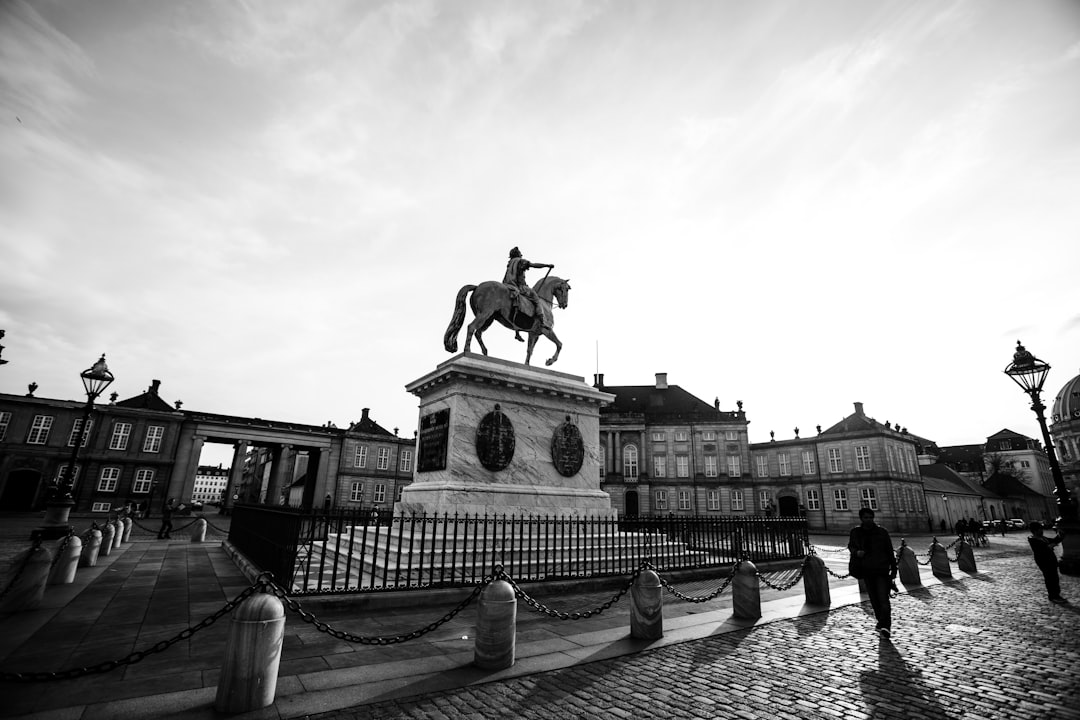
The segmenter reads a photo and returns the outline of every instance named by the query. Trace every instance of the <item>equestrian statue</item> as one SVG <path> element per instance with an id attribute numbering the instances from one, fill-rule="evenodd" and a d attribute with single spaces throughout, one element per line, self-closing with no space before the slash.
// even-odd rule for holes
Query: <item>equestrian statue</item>
<path id="1" fill-rule="evenodd" d="M 469 303 L 475 319 L 468 325 L 464 351 L 469 352 L 474 335 L 484 355 L 489 354 L 482 340 L 482 333 L 495 321 L 515 331 L 515 339 L 523 341 L 519 331 L 524 330 L 528 335 L 525 364 L 529 365 L 537 338 L 542 334 L 556 345 L 555 354 L 545 362 L 549 366 L 557 360 L 563 346 L 553 331 L 553 303 L 557 302 L 561 310 L 567 307 L 567 297 L 570 286 L 568 280 L 549 275 L 555 265 L 529 262 L 523 256 L 517 246 L 510 251 L 503 282 L 489 281 L 476 285 L 464 285 L 457 294 L 453 316 L 444 336 L 444 347 L 450 353 L 457 352 L 457 337 L 464 322 L 466 312 L 465 299 L 472 292 Z M 548 274 L 531 288 L 525 283 L 525 272 L 532 268 L 548 268 Z"/>

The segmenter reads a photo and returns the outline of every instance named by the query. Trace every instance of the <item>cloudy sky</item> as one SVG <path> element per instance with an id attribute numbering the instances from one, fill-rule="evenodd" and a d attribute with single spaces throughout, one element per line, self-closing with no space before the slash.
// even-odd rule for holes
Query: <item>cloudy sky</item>
<path id="1" fill-rule="evenodd" d="M 1018 339 L 1052 365 L 1047 402 L 1080 368 L 1080 4 L 1069 0 L 510 2 L 180 2 L 8 0 L 0 4 L 0 323 L 6 333 L 0 391 L 82 398 L 78 373 L 105 352 L 121 398 L 138 394 L 157 378 L 164 398 L 194 410 L 344 427 L 367 406 L 378 423 L 411 435 L 418 401 L 402 388 L 449 357 L 441 343 L 459 287 L 501 277 L 511 246 L 571 281 L 570 305 L 554 316 L 565 349 L 554 369 L 591 379 L 598 368 L 610 385 L 651 384 L 656 373 L 726 410 L 743 400 L 754 442 L 830 425 L 864 402 L 868 414 L 946 444 L 975 443 L 1005 427 L 1035 437 L 1038 427 L 1024 397 L 1003 373 Z M 525 349 L 505 329 L 491 328 L 486 339 L 492 355 L 522 361 Z M 553 349 L 540 339 L 539 361 Z"/>

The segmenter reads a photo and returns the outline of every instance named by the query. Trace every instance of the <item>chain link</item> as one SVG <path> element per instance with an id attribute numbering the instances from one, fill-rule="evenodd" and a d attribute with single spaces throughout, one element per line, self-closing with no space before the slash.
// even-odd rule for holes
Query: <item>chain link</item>
<path id="1" fill-rule="evenodd" d="M 783 584 L 775 584 L 770 581 L 765 574 L 758 572 L 756 575 L 761 582 L 770 588 L 777 591 L 784 592 L 790 589 L 800 582 L 804 574 L 806 565 L 811 555 L 807 554 L 804 558 L 798 570 L 796 575 L 789 583 Z"/>
<path id="2" fill-rule="evenodd" d="M 724 592 L 730 585 L 733 581 L 743 562 L 741 558 L 733 567 L 730 573 L 718 588 L 708 595 L 704 596 L 691 596 L 683 594 L 668 582 L 661 577 L 660 581 L 663 586 L 669 593 L 682 600 L 694 603 L 701 603 L 708 602 L 714 599 Z"/>
<path id="3" fill-rule="evenodd" d="M 536 600 L 523 591 L 509 575 L 502 571 L 501 567 L 496 570 L 497 576 L 510 584 L 518 598 L 522 600 L 535 611 L 557 619 L 566 620 L 576 620 L 588 618 L 598 615 L 612 606 L 622 598 L 641 574 L 644 569 L 651 567 L 647 562 L 643 562 L 632 575 L 627 583 L 616 594 L 603 604 L 591 610 L 569 613 L 552 609 Z"/>

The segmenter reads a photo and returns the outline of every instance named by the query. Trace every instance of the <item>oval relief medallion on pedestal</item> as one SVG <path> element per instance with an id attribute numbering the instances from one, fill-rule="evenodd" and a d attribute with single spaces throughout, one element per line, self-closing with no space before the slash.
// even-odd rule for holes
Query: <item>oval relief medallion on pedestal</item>
<path id="1" fill-rule="evenodd" d="M 514 428 L 509 418 L 501 412 L 499 405 L 496 405 L 494 410 L 483 417 L 478 426 L 476 436 L 476 448 L 478 458 L 485 469 L 492 471 L 504 470 L 512 461 L 516 444 Z"/>
<path id="2" fill-rule="evenodd" d="M 551 448 L 552 460 L 558 472 L 565 477 L 570 477 L 578 473 L 582 467 L 584 456 L 584 447 L 583 438 L 577 426 L 571 422 L 568 415 L 565 422 L 556 428 L 552 437 Z"/>

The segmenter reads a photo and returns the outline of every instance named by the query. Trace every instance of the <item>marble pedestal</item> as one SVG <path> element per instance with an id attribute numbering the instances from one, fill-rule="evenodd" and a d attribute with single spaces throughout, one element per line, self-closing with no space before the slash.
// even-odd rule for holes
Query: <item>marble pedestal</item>
<path id="1" fill-rule="evenodd" d="M 400 502 L 395 505 L 395 514 L 543 515 L 565 517 L 615 517 L 608 494 L 600 490 L 599 408 L 615 398 L 586 384 L 582 377 L 464 352 L 438 365 L 436 369 L 405 387 L 420 398 L 420 432 L 415 482 L 404 488 Z M 572 441 L 579 432 L 580 448 Z M 580 467 L 573 471 L 580 454 Z"/>

